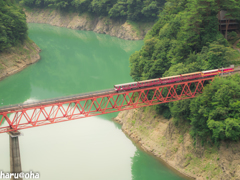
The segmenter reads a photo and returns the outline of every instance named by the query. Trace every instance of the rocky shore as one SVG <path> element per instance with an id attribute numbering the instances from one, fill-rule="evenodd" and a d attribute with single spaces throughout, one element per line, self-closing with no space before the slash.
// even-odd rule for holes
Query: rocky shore
<path id="1" fill-rule="evenodd" d="M 61 12 L 57 10 L 51 9 L 35 9 L 37 8 L 29 10 L 25 9 L 26 17 L 28 23 L 42 23 L 49 24 L 55 26 L 64 27 L 73 29 L 82 30 L 92 31 L 103 34 L 108 34 L 111 36 L 116 36 L 116 37 L 128 40 L 139 40 L 143 39 L 146 34 L 148 30 L 150 30 L 154 23 L 138 23 L 127 21 L 115 21 L 107 17 L 98 17 L 90 15 L 86 13 L 80 15 L 77 13 L 67 13 Z"/>
<path id="2" fill-rule="evenodd" d="M 39 51 L 40 52 L 41 51 L 39 47 L 32 41 L 29 39 L 22 44 L 20 44 L 5 51 L 1 53 L 0 54 L 0 80 L 8 76 L 16 73 L 22 70 L 27 67 L 27 66 L 36 62 L 40 59 Z"/>
<path id="3" fill-rule="evenodd" d="M 204 147 L 199 139 L 193 140 L 189 133 L 190 127 L 182 124 L 175 126 L 172 119 L 168 120 L 156 114 L 151 108 L 147 107 L 148 108 L 143 108 L 120 112 L 114 120 L 122 125 L 122 130 L 135 142 L 139 144 L 142 149 L 160 159 L 183 175 L 188 179 L 205 180 L 240 180 L 240 142 L 230 143 L 222 142 L 219 147 L 205 143 Z"/>

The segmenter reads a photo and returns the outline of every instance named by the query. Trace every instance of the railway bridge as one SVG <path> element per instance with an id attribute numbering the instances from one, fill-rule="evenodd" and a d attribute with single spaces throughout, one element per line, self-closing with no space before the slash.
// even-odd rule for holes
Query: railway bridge
<path id="1" fill-rule="evenodd" d="M 78 119 L 94 116 L 115 112 L 148 106 L 171 102 L 185 99 L 194 98 L 197 94 L 202 92 L 205 82 L 213 80 L 214 76 L 202 78 L 160 85 L 117 92 L 113 89 L 110 89 L 75 95 L 33 102 L 34 103 L 28 103 L 5 106 L 0 108 L 0 126 L 0 133 L 15 132 L 19 130 L 41 126 Z"/>
<path id="2" fill-rule="evenodd" d="M 19 130 L 57 123 L 89 117 L 126 110 L 176 101 L 193 98 L 203 91 L 204 85 L 207 82 L 211 82 L 216 76 L 209 76 L 195 79 L 175 82 L 147 87 L 139 88 L 123 91 L 116 91 L 115 89 L 111 89 L 62 97 L 51 99 L 38 101 L 31 103 L 26 103 L 0 107 L 0 133 L 9 133 L 10 141 L 10 173 L 18 173 L 22 172 L 21 166 L 19 142 L 18 136 L 20 135 Z M 10 178 L 14 180 L 14 177 Z"/>

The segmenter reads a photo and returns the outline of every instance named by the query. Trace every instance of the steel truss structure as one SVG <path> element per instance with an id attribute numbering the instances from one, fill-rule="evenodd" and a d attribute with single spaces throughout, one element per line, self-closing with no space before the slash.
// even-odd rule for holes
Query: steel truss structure
<path id="1" fill-rule="evenodd" d="M 202 92 L 205 81 L 212 81 L 214 77 L 209 77 L 207 78 L 199 79 L 188 81 L 149 87 L 145 88 L 132 90 L 121 92 L 117 92 L 113 91 L 112 93 L 104 95 L 95 95 L 86 98 L 82 98 L 43 105 L 36 105 L 35 107 L 31 107 L 8 111 L 4 112 L 0 112 L 0 125 L 5 121 L 9 125 L 5 126 L 0 126 L 0 133 L 2 133 L 14 131 L 46 125 L 88 117 L 100 115 L 115 112 L 148 106 L 171 102 L 185 99 L 194 98 L 197 94 Z"/>

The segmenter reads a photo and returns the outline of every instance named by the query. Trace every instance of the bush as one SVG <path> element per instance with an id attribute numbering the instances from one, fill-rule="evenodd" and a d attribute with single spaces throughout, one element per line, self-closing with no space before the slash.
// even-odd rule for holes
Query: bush
<path id="1" fill-rule="evenodd" d="M 193 100 L 190 105 L 190 118 L 192 126 L 192 134 L 197 135 L 204 139 L 210 136 L 213 141 L 217 142 L 221 140 L 230 140 L 237 141 L 240 137 L 240 75 L 237 74 L 227 78 L 215 78 L 213 82 L 205 87 L 203 94 L 194 99 Z"/>
<path id="2" fill-rule="evenodd" d="M 0 3 L 0 52 L 10 47 L 15 45 L 19 42 L 23 42 L 27 37 L 27 29 L 26 18 L 25 14 L 22 10 L 22 9 L 17 6 L 12 1 L 6 0 L 1 0 Z"/>
<path id="3" fill-rule="evenodd" d="M 230 32 L 228 32 L 228 40 L 235 40 L 235 42 L 238 38 L 238 34 L 234 31 Z"/>

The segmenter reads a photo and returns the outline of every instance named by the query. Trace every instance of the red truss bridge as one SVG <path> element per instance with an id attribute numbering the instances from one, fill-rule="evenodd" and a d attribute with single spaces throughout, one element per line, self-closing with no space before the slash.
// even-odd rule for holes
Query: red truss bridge
<path id="1" fill-rule="evenodd" d="M 7 106 L 0 108 L 0 129 L 0 133 L 15 131 L 30 128 L 46 125 L 83 118 L 121 111 L 126 110 L 165 103 L 186 99 L 193 98 L 199 93 L 202 93 L 205 81 L 213 81 L 214 76 L 210 77 L 208 77 L 191 80 L 176 82 L 167 84 L 157 85 L 149 87 L 140 88 L 117 92 L 116 90 L 112 89 L 71 96 L 61 97 L 61 98 L 45 100 L 32 103 Z"/>

